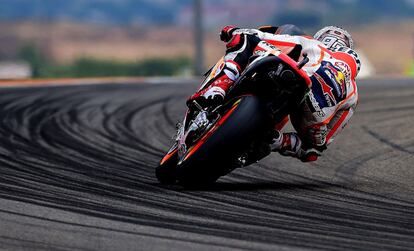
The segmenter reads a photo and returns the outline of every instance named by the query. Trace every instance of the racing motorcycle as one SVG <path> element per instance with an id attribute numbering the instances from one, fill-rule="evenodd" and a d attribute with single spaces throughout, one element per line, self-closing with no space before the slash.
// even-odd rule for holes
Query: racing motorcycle
<path id="1" fill-rule="evenodd" d="M 182 123 L 178 123 L 173 145 L 156 168 L 156 176 L 160 183 L 167 184 L 178 183 L 185 187 L 205 185 L 215 182 L 218 178 L 227 174 L 237 168 L 244 167 L 256 162 L 270 154 L 270 145 L 275 133 L 275 126 L 302 103 L 311 85 L 311 81 L 302 68 L 309 60 L 305 54 L 300 62 L 293 60 L 291 55 L 286 55 L 276 48 L 272 50 L 252 57 L 249 64 L 228 92 L 224 101 L 220 105 L 213 107 L 204 107 L 194 101 L 189 106 Z M 207 88 L 210 82 L 220 71 L 224 64 L 223 57 L 207 74 L 200 90 Z"/>

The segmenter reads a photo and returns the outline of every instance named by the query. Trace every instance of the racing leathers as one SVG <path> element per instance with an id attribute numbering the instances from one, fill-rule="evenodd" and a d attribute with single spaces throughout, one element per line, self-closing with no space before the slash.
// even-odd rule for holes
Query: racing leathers
<path id="1" fill-rule="evenodd" d="M 226 54 L 224 58 L 224 64 L 211 82 L 210 86 L 193 95 L 189 100 L 197 99 L 216 103 L 221 101 L 228 90 L 248 64 L 250 57 L 277 48 L 297 61 L 301 61 L 306 54 L 310 61 L 304 65 L 303 69 L 312 81 L 311 89 L 299 109 L 289 115 L 292 124 L 297 132 L 281 133 L 282 129 L 290 119 L 286 118 L 275 127 L 276 135 L 271 146 L 272 150 L 284 155 L 298 158 L 305 162 L 316 160 L 347 123 L 353 114 L 358 100 L 358 93 L 355 79 L 360 69 L 360 61 L 355 51 L 346 47 L 337 48 L 331 51 L 323 43 L 308 36 L 279 35 L 261 31 L 256 29 L 240 29 L 230 26 L 225 26 L 222 31 L 220 36 L 222 40 L 226 42 Z"/>

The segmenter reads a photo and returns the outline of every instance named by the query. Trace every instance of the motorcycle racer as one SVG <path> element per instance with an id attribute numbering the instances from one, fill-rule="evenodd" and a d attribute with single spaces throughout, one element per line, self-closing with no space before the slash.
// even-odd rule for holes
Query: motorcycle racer
<path id="1" fill-rule="evenodd" d="M 295 157 L 305 162 L 315 161 L 333 140 L 336 135 L 343 129 L 353 114 L 358 100 L 358 94 L 355 80 L 360 68 L 360 61 L 357 54 L 353 49 L 353 41 L 351 35 L 345 30 L 339 27 L 329 26 L 320 30 L 312 37 L 305 35 L 297 27 L 290 25 L 278 27 L 266 27 L 262 29 L 242 29 L 232 26 L 225 26 L 220 33 L 220 39 L 226 43 L 226 54 L 224 58 L 224 63 L 207 87 L 202 89 L 188 99 L 188 105 L 194 100 L 205 106 L 218 105 L 224 98 L 226 93 L 247 66 L 252 56 L 267 52 L 275 49 L 275 47 L 295 60 L 300 62 L 306 55 L 310 61 L 304 65 L 303 69 L 311 79 L 312 86 L 300 108 L 289 116 L 292 124 L 297 132 L 281 133 L 280 131 L 290 119 L 286 118 L 276 126 L 274 139 L 271 145 L 271 150 L 276 151 L 285 156 Z M 281 34 L 290 29 L 295 31 L 298 35 Z"/>

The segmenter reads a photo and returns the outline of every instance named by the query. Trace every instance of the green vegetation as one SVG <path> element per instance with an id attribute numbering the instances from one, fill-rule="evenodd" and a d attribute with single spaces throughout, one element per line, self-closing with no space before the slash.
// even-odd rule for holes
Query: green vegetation
<path id="1" fill-rule="evenodd" d="M 82 58 L 69 65 L 46 66 L 44 71 L 40 71 L 41 74 L 33 77 L 96 77 L 119 76 L 166 76 L 177 75 L 185 69 L 190 67 L 190 61 L 184 58 L 176 59 L 150 59 L 139 62 L 123 62 L 100 60 L 88 58 Z"/>
<path id="2" fill-rule="evenodd" d="M 413 60 L 409 66 L 407 73 L 408 76 L 414 77 L 414 62 Z"/>
<path id="3" fill-rule="evenodd" d="M 45 67 L 45 62 L 48 62 L 47 58 L 35 45 L 29 44 L 28 44 L 21 49 L 18 56 L 21 59 L 29 63 L 32 69 L 32 75 L 35 76 L 43 76 L 45 71 L 47 67 Z"/>
<path id="4" fill-rule="evenodd" d="M 122 62 L 107 60 L 101 60 L 89 58 L 81 58 L 68 65 L 56 65 L 35 46 L 33 45 L 27 45 L 22 48 L 19 57 L 23 60 L 29 63 L 32 68 L 34 78 L 65 77 L 96 77 L 119 76 L 167 76 L 178 75 L 187 69 L 191 68 L 191 62 L 188 58 L 166 59 L 149 59 L 138 62 Z"/>

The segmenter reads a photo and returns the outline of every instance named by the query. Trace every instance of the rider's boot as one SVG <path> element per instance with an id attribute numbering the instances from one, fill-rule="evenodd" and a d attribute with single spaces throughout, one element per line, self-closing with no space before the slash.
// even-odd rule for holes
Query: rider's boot
<path id="1" fill-rule="evenodd" d="M 299 159 L 303 162 L 309 162 L 316 161 L 321 154 L 322 151 L 314 148 L 306 148 L 306 150 L 302 148 L 302 141 L 296 133 L 282 133 L 276 130 L 276 134 L 271 145 L 272 151 L 277 152 L 284 156 L 289 156 L 294 157 Z"/>
<path id="2" fill-rule="evenodd" d="M 196 93 L 190 97 L 187 101 L 187 105 L 191 105 L 191 104 L 194 100 L 204 107 L 212 106 L 220 104 L 224 99 L 226 93 L 233 84 L 235 82 L 231 79 L 225 74 L 223 74 L 213 81 L 213 83 L 208 87 Z"/>

